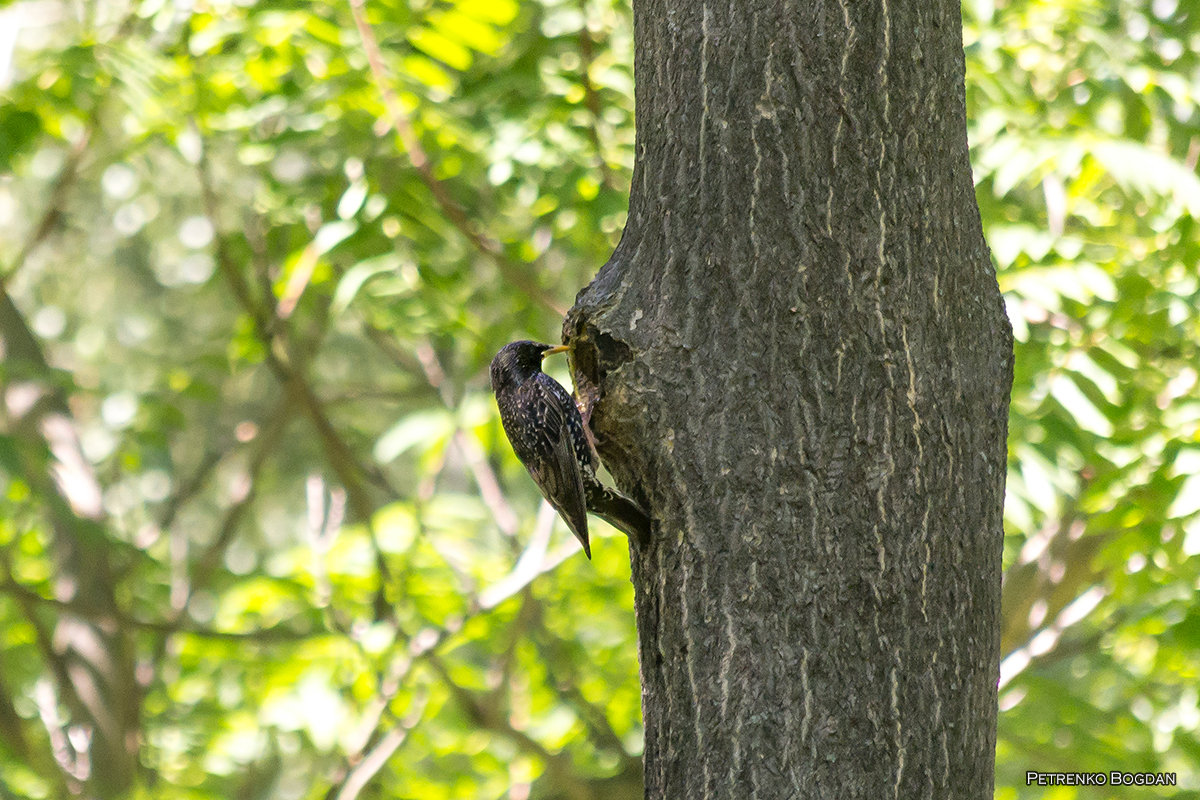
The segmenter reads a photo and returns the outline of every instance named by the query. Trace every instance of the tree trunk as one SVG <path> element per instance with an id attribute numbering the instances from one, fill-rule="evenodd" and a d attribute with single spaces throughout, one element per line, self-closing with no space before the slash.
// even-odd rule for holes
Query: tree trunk
<path id="1" fill-rule="evenodd" d="M 602 454 L 621 486 L 643 500 L 656 522 L 651 544 L 631 547 L 642 672 L 647 798 L 992 797 L 1007 401 L 1011 378 L 1011 338 L 974 198 L 966 138 L 960 6 L 947 0 L 881 0 L 875 3 L 636 0 L 637 147 L 628 223 L 617 249 L 566 320 L 577 382 L 602 391 L 592 422 Z"/>
<path id="2" fill-rule="evenodd" d="M 135 680 L 133 642 L 120 624 L 100 488 L 82 451 L 67 401 L 38 343 L 5 287 L 0 281 L 0 368 L 7 382 L 0 385 L 6 407 L 0 418 L 11 426 L 0 433 L 11 436 L 14 452 L 24 468 L 18 471 L 34 490 L 34 496 L 45 499 L 45 517 L 52 535 L 55 558 L 54 592 L 61 606 L 52 629 L 40 622 L 41 610 L 24 598 L 25 611 L 51 674 L 55 676 L 57 700 L 64 705 L 68 718 L 58 721 L 53 713 L 42 715 L 56 760 L 71 794 L 115 798 L 129 790 L 136 772 L 140 693 Z M 5 580 L 13 582 L 6 560 L 2 567 Z"/>

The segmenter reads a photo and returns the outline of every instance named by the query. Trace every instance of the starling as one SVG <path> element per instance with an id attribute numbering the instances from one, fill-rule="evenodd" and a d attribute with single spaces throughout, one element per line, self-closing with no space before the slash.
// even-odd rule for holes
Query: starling
<path id="1" fill-rule="evenodd" d="M 568 349 L 531 341 L 517 341 L 503 347 L 490 364 L 491 382 L 505 431 L 517 456 L 526 467 L 543 495 L 563 518 L 582 545 L 586 555 L 591 558 L 586 513 L 590 511 L 641 542 L 649 537 L 649 519 L 637 504 L 618 492 L 603 485 L 596 476 L 596 457 L 578 408 L 565 388 L 541 370 L 543 357 Z"/>

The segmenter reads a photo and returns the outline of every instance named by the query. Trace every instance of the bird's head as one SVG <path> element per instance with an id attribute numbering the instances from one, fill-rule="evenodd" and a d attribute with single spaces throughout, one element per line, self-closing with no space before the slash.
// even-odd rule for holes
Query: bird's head
<path id="1" fill-rule="evenodd" d="M 492 360 L 490 370 L 492 388 L 495 393 L 509 385 L 518 385 L 541 371 L 541 363 L 544 356 L 568 350 L 567 346 L 556 346 L 528 340 L 523 340 L 510 343 L 502 348 Z"/>

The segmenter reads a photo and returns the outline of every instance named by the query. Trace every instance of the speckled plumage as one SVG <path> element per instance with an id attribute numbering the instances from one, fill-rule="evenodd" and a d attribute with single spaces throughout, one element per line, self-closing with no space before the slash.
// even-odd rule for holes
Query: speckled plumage
<path id="1" fill-rule="evenodd" d="M 649 536 L 649 519 L 632 501 L 600 483 L 596 476 L 596 457 L 588 439 L 580 413 L 567 390 L 541 370 L 542 357 L 551 345 L 530 341 L 517 341 L 503 347 L 490 364 L 491 381 L 504 429 L 517 456 L 527 468 L 543 495 L 563 518 L 591 558 L 586 513 L 591 511 L 632 536 Z"/>

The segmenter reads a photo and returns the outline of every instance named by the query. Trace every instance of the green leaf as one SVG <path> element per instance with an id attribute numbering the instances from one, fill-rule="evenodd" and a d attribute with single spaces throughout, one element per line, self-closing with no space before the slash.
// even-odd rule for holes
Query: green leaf
<path id="1" fill-rule="evenodd" d="M 14 168 L 15 161 L 29 151 L 42 132 L 41 118 L 35 112 L 7 105 L 0 105 L 0 173 L 9 172 Z"/>

